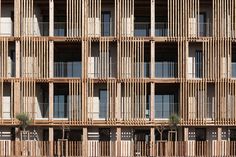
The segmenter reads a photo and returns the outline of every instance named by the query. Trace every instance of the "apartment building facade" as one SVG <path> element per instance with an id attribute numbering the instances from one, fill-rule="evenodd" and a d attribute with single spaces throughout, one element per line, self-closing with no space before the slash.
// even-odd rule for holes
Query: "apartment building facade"
<path id="1" fill-rule="evenodd" d="M 171 115 L 176 114 L 181 118 L 175 136 L 178 141 L 236 141 L 236 135 L 236 26 L 236 2 L 232 0 L 0 0 L 0 65 L 1 69 L 0 94 L 0 141 L 14 141 L 21 140 L 15 127 L 19 125 L 15 115 L 26 112 L 33 121 L 29 128 L 29 140 L 35 141 L 58 141 L 64 136 L 69 141 L 81 141 L 83 146 L 83 156 L 113 156 L 114 151 L 116 156 L 149 155 L 154 148 L 148 145 L 147 152 L 143 153 L 144 148 L 138 146 L 133 149 L 129 149 L 133 143 L 140 141 L 146 143 L 159 141 L 161 135 L 156 128 L 166 126 Z M 105 151 L 101 151 L 103 146 L 98 144 L 104 141 L 119 143 L 120 145 L 113 148 L 110 144 L 104 145 Z M 163 140 L 170 141 L 170 129 L 165 129 L 162 136 Z"/>

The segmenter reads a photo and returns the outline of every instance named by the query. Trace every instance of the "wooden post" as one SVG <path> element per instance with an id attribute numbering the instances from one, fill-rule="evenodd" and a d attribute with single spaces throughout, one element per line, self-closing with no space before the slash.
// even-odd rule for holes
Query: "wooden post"
<path id="1" fill-rule="evenodd" d="M 83 128 L 83 134 L 82 143 L 82 147 L 83 151 L 82 152 L 82 156 L 87 157 L 88 155 L 88 135 L 87 137 L 88 132 L 87 128 Z"/>
<path id="2" fill-rule="evenodd" d="M 150 156 L 154 156 L 155 155 L 154 150 L 155 152 L 155 128 L 152 127 L 150 130 Z"/>
<path id="3" fill-rule="evenodd" d="M 150 5 L 151 3 L 151 37 L 155 37 L 155 0 L 149 0 L 151 1 Z"/>
<path id="4" fill-rule="evenodd" d="M 217 129 L 217 140 L 220 141 L 222 140 L 222 129 L 223 128 L 219 127 Z"/>
<path id="5" fill-rule="evenodd" d="M 54 0 L 49 0 L 49 36 L 54 36 Z"/>
<path id="6" fill-rule="evenodd" d="M 189 130 L 186 126 L 184 129 L 184 141 L 188 141 L 188 134 Z"/>
<path id="7" fill-rule="evenodd" d="M 49 127 L 49 156 L 52 157 L 54 156 L 53 152 L 54 144 L 54 131 L 53 127 Z"/>
<path id="8" fill-rule="evenodd" d="M 53 108 L 54 104 L 53 106 L 54 101 L 53 103 L 54 93 L 54 87 L 53 83 L 49 83 L 49 119 L 50 121 L 53 120 L 53 110 L 54 110 Z"/>
<path id="9" fill-rule="evenodd" d="M 153 121 L 154 121 L 155 117 L 155 83 L 151 83 L 151 95 L 150 110 L 150 120 Z"/>
<path id="10" fill-rule="evenodd" d="M 121 128 L 119 127 L 117 127 L 117 132 L 116 130 L 117 137 L 116 141 L 117 139 L 116 143 L 117 147 L 115 148 L 117 148 L 116 152 L 116 156 L 121 156 L 121 146 L 122 148 L 121 143 Z"/>

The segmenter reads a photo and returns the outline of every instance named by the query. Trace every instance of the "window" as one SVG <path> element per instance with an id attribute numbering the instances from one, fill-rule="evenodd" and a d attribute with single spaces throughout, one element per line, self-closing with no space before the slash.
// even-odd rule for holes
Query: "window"
<path id="1" fill-rule="evenodd" d="M 206 129 L 204 128 L 196 128 L 195 131 L 196 137 L 196 141 L 206 141 Z"/>
<path id="2" fill-rule="evenodd" d="M 173 94 L 164 94 L 162 95 L 156 95 L 155 98 L 155 118 L 169 118 L 172 114 L 177 113 L 177 107 L 178 107 L 176 102 L 175 99 L 175 95 Z"/>
<path id="3" fill-rule="evenodd" d="M 107 118 L 107 103 L 108 93 L 106 89 L 101 89 L 99 95 L 99 118 Z"/>
<path id="4" fill-rule="evenodd" d="M 101 16 L 102 22 L 102 27 L 101 31 L 103 32 L 101 32 L 102 36 L 110 36 L 111 34 L 111 12 L 109 11 L 103 11 Z"/>
<path id="5" fill-rule="evenodd" d="M 198 78 L 202 78 L 203 72 L 203 64 L 202 63 L 203 59 L 203 55 L 201 50 L 196 50 L 195 55 L 195 77 Z"/>
<path id="6" fill-rule="evenodd" d="M 67 96 L 65 95 L 55 95 L 54 98 L 54 118 L 67 118 L 68 115 L 67 114 L 68 109 L 67 100 Z"/>
<path id="7" fill-rule="evenodd" d="M 207 34 L 206 27 L 207 29 L 206 17 L 206 13 L 200 13 L 199 18 L 199 29 L 200 33 L 199 31 L 200 36 L 206 36 L 207 35 L 206 32 Z"/>

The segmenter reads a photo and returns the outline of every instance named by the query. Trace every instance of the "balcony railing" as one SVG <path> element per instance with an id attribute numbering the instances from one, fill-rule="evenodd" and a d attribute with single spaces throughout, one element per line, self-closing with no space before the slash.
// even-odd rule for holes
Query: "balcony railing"
<path id="1" fill-rule="evenodd" d="M 54 22 L 54 36 L 66 36 L 66 22 Z"/>
<path id="2" fill-rule="evenodd" d="M 115 104 L 105 103 L 96 103 L 98 104 L 93 104 L 93 106 L 99 106 L 97 111 L 89 111 L 88 113 L 88 117 L 95 120 L 100 119 L 105 120 L 110 118 L 110 119 L 114 117 L 115 113 L 109 110 L 110 105 L 111 106 L 115 106 Z M 91 107 L 89 104 L 90 108 L 91 109 L 95 109 L 95 107 Z"/>
<path id="3" fill-rule="evenodd" d="M 189 63 L 187 69 L 188 67 L 188 77 L 191 78 L 202 78 L 203 76 L 203 64 L 201 63 Z"/>
<path id="4" fill-rule="evenodd" d="M 134 36 L 149 36 L 150 34 L 150 23 L 148 22 L 135 22 L 134 25 Z"/>
<path id="5" fill-rule="evenodd" d="M 138 119 L 150 118 L 150 104 L 148 103 L 132 103 L 136 108 L 137 109 L 132 109 L 132 110 L 128 108 L 129 104 L 131 108 L 131 104 L 129 103 L 123 103 L 121 109 L 121 117 L 123 120 Z M 142 112 L 141 110 L 142 107 Z"/>
<path id="6" fill-rule="evenodd" d="M 111 77 L 115 77 L 117 72 L 117 64 L 115 63 L 101 63 L 97 61 L 93 63 L 89 63 L 88 66 L 88 77 L 91 78 L 102 78 Z"/>
<path id="7" fill-rule="evenodd" d="M 155 118 L 168 118 L 172 115 L 174 114 L 178 114 L 178 110 L 177 110 L 179 105 L 177 104 L 179 103 L 156 103 L 155 106 L 156 107 L 155 110 Z"/>
<path id="8" fill-rule="evenodd" d="M 155 65 L 155 76 L 158 78 L 176 78 L 177 76 L 178 67 L 176 66 L 179 65 L 175 62 L 156 62 Z"/>
<path id="9" fill-rule="evenodd" d="M 81 77 L 82 73 L 82 63 L 80 62 L 55 62 L 54 65 L 54 77 Z"/>
<path id="10" fill-rule="evenodd" d="M 155 35 L 158 36 L 167 36 L 168 34 L 168 23 L 166 22 L 156 22 L 155 27 Z"/>
<path id="11" fill-rule="evenodd" d="M 4 74 L 1 70 L 0 75 L 1 76 L 7 75 L 5 76 L 7 77 L 14 77 L 15 75 L 15 62 L 8 62 L 7 65 L 7 72 L 5 73 Z M 0 61 L 0 65 L 2 65 L 1 63 Z M 3 68 L 1 66 L 0 67 Z"/>
<path id="12" fill-rule="evenodd" d="M 12 22 L 2 22 L 1 20 L 0 25 L 0 35 L 3 36 L 13 36 L 14 32 L 14 23 Z"/>
<path id="13" fill-rule="evenodd" d="M 150 63 L 146 62 L 139 62 L 141 63 L 126 64 L 122 65 L 121 71 L 122 73 L 122 77 L 124 78 L 128 78 L 133 76 L 134 77 L 141 78 L 145 77 L 144 78 L 150 77 Z"/>
<path id="14" fill-rule="evenodd" d="M 48 36 L 49 34 L 49 22 L 30 22 L 28 23 L 23 23 L 23 27 L 22 25 L 23 28 L 21 34 L 26 35 L 41 36 Z"/>

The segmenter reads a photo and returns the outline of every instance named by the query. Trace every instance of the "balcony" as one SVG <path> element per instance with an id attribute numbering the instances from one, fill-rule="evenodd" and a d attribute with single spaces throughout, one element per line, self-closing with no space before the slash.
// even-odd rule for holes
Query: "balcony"
<path id="1" fill-rule="evenodd" d="M 54 77 L 81 77 L 82 73 L 82 63 L 80 62 L 54 62 Z"/>
<path id="2" fill-rule="evenodd" d="M 168 34 L 168 23 L 166 22 L 156 22 L 155 27 L 155 36 L 167 36 Z"/>
<path id="3" fill-rule="evenodd" d="M 194 37 L 198 36 L 203 37 L 207 37 L 211 36 L 212 24 L 208 22 L 209 23 L 205 22 L 189 21 L 189 36 Z"/>
<path id="4" fill-rule="evenodd" d="M 156 62 L 155 65 L 155 76 L 158 78 L 175 78 L 177 77 L 178 65 L 176 62 Z"/>
<path id="5" fill-rule="evenodd" d="M 135 22 L 134 25 L 134 36 L 149 36 L 150 34 L 150 23 L 148 22 Z"/>
<path id="6" fill-rule="evenodd" d="M 36 119 L 49 118 L 49 103 L 37 103 L 36 106 L 36 110 L 35 117 Z"/>
<path id="7" fill-rule="evenodd" d="M 29 23 L 25 22 L 27 23 L 23 23 L 23 27 L 21 28 L 25 28 L 21 31 L 21 34 L 27 35 L 40 36 L 49 36 L 49 22 L 27 22 Z"/>
<path id="8" fill-rule="evenodd" d="M 114 35 L 113 30 L 113 23 L 111 22 L 101 22 L 101 36 L 110 36 Z"/>
<path id="9" fill-rule="evenodd" d="M 54 22 L 54 36 L 66 36 L 66 22 Z"/>
<path id="10" fill-rule="evenodd" d="M 128 78 L 133 76 L 132 73 L 133 75 L 134 73 L 134 77 L 139 78 L 145 78 L 150 77 L 150 63 L 146 62 L 144 62 L 140 63 L 126 64 L 121 66 L 122 70 L 122 76 L 123 78 L 127 78 L 128 76 Z"/>
<path id="11" fill-rule="evenodd" d="M 188 64 L 188 77 L 191 78 L 202 78 L 203 76 L 203 64 L 201 63 L 196 63 L 192 64 Z"/>

